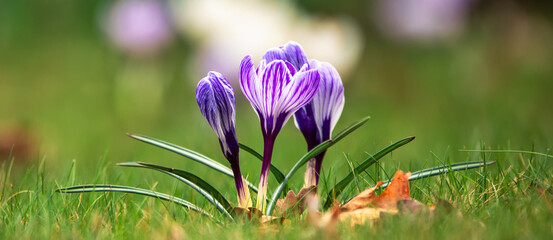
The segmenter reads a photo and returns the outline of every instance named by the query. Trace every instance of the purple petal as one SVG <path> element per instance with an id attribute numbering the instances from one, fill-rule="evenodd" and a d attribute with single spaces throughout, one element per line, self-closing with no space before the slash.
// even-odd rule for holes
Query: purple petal
<path id="1" fill-rule="evenodd" d="M 341 115 L 345 101 L 344 97 L 343 86 L 340 76 L 334 67 L 329 63 L 313 60 L 309 62 L 310 68 L 316 69 L 320 75 L 320 83 L 317 92 L 311 102 L 295 113 L 295 125 L 302 133 L 306 139 L 309 149 L 331 137 L 331 133 Z"/>
<path id="2" fill-rule="evenodd" d="M 249 101 L 252 105 L 258 115 L 260 114 L 260 106 L 261 100 L 257 89 L 258 81 L 257 72 L 260 68 L 254 70 L 254 66 L 252 58 L 249 54 L 248 56 L 244 57 L 240 64 L 239 75 L 239 80 L 241 88 L 244 94 Z"/>
<path id="3" fill-rule="evenodd" d="M 283 95 L 284 97 L 280 100 L 278 112 L 288 115 L 285 120 L 286 121 L 292 114 L 305 105 L 311 101 L 318 89 L 320 80 L 320 76 L 317 70 L 310 70 L 308 71 L 298 72 L 293 78 L 289 85 L 285 86 L 287 87 L 283 89 L 284 94 Z"/>
<path id="4" fill-rule="evenodd" d="M 294 114 L 294 121 L 295 125 L 302 133 L 307 143 L 308 150 L 310 150 L 322 142 L 313 114 L 313 108 L 310 102 L 303 107 L 298 110 Z"/>
<path id="5" fill-rule="evenodd" d="M 271 62 L 277 60 L 283 60 L 288 62 L 292 64 L 296 70 L 302 69 L 302 66 L 308 63 L 308 59 L 306 55 L 301 46 L 298 43 L 290 41 L 284 46 L 277 48 L 273 48 L 268 50 L 263 57 L 267 62 Z"/>
<path id="6" fill-rule="evenodd" d="M 265 127 L 266 132 L 269 133 L 274 131 L 276 126 L 275 122 L 280 112 L 278 111 L 280 99 L 284 98 L 283 92 L 283 88 L 290 83 L 292 77 L 286 63 L 281 60 L 277 60 L 268 64 L 261 78 L 261 85 L 262 87 L 260 95 L 264 97 L 263 106 L 263 112 L 266 120 Z"/>
<path id="7" fill-rule="evenodd" d="M 336 69 L 330 64 L 326 62 L 319 62 L 315 60 L 309 63 L 316 68 L 320 73 L 321 79 L 318 92 L 314 97 L 312 101 L 314 118 L 321 134 L 323 135 L 322 138 L 323 141 L 330 138 L 330 135 L 341 115 L 345 102 L 343 85 L 340 77 Z"/>
<path id="8" fill-rule="evenodd" d="M 209 72 L 208 75 L 199 82 L 196 91 L 196 99 L 201 112 L 219 138 L 220 145 L 226 158 L 231 162 L 238 161 L 238 143 L 235 132 L 235 99 L 233 89 L 224 76 L 216 72 Z"/>

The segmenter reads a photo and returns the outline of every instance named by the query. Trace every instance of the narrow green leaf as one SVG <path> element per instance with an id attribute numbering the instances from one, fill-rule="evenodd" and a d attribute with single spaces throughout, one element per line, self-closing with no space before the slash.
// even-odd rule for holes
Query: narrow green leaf
<path id="1" fill-rule="evenodd" d="M 204 210 L 197 206 L 183 199 L 166 194 L 144 189 L 125 186 L 111 185 L 81 185 L 65 188 L 61 188 L 56 190 L 56 192 L 63 193 L 74 193 L 97 192 L 114 192 L 131 193 L 153 197 L 164 200 L 176 203 L 185 207 L 191 210 L 198 212 L 211 218 L 213 218 L 213 216 Z"/>
<path id="2" fill-rule="evenodd" d="M 166 167 L 153 164 L 136 162 L 130 162 L 126 163 L 118 163 L 117 166 L 131 167 L 135 167 L 151 169 L 156 170 L 169 175 L 176 178 L 184 183 L 188 185 L 198 192 L 217 208 L 220 212 L 224 214 L 228 217 L 232 218 L 231 213 L 233 213 L 233 208 L 223 195 L 208 183 L 202 179 L 195 175 L 189 172 L 183 170 L 171 168 Z"/>
<path id="3" fill-rule="evenodd" d="M 261 161 L 262 163 L 264 157 L 253 149 L 241 143 L 239 143 L 239 147 Z M 278 182 L 279 183 L 281 183 L 284 179 L 285 176 L 284 175 L 281 171 L 272 164 L 270 166 L 270 170 Z"/>
<path id="4" fill-rule="evenodd" d="M 495 161 L 475 161 L 473 162 L 459 163 L 431 168 L 413 172 L 409 178 L 409 181 L 411 181 L 430 177 L 450 172 L 461 171 L 477 168 L 483 167 L 489 165 L 495 164 Z M 379 187 L 386 187 L 392 180 L 387 180 Z"/>
<path id="5" fill-rule="evenodd" d="M 450 172 L 461 171 L 482 167 L 496 163 L 494 161 L 490 161 L 486 162 L 482 161 L 474 161 L 472 162 L 458 163 L 454 164 L 435 167 L 417 171 L 412 173 L 408 180 L 411 181 L 430 177 Z M 387 187 L 390 183 L 392 179 L 390 179 L 385 181 L 379 188 L 383 188 Z M 348 202 L 356 195 L 346 201 L 344 202 Z"/>
<path id="6" fill-rule="evenodd" d="M 126 134 L 130 137 L 149 144 L 162 148 L 186 157 L 192 160 L 196 161 L 209 167 L 226 175 L 230 177 L 234 177 L 232 170 L 229 168 L 212 159 L 211 159 L 206 156 L 196 152 L 177 145 L 160 140 L 145 136 L 138 135 L 132 134 Z M 255 192 L 259 190 L 252 184 L 246 181 L 249 188 Z"/>
<path id="7" fill-rule="evenodd" d="M 553 158 L 553 155 L 551 155 L 544 153 L 531 151 L 519 150 L 483 150 L 485 149 L 479 150 L 474 150 L 460 149 L 457 151 L 466 152 L 473 152 L 492 153 L 516 153 L 531 154 L 541 156 L 548 158 Z"/>
<path id="8" fill-rule="evenodd" d="M 279 197 L 286 187 L 288 181 L 299 169 L 301 167 L 311 159 L 324 151 L 357 129 L 365 123 L 371 118 L 368 116 L 353 124 L 341 131 L 329 140 L 323 142 L 304 155 L 302 158 L 300 158 L 288 173 L 284 179 L 276 189 L 273 194 L 270 200 L 265 213 L 266 215 L 270 215 Z"/>
<path id="9" fill-rule="evenodd" d="M 361 173 L 378 161 L 380 159 L 393 151 L 398 148 L 401 147 L 415 139 L 413 135 L 412 137 L 408 137 L 398 141 L 382 149 L 374 155 L 370 156 L 360 164 L 351 172 L 345 177 L 340 181 L 329 191 L 328 196 L 323 206 L 324 208 L 328 208 L 332 203 L 333 198 L 338 197 L 348 185 L 349 185 L 356 175 Z"/>

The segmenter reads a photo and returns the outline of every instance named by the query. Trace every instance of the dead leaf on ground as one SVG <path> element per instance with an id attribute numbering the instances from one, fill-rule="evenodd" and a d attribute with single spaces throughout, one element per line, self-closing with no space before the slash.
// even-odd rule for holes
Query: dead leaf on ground
<path id="1" fill-rule="evenodd" d="M 276 213 L 281 216 L 285 216 L 299 215 L 303 213 L 307 206 L 307 201 L 308 199 L 317 195 L 317 190 L 316 186 L 312 186 L 308 187 L 305 187 L 300 190 L 297 195 L 291 190 L 287 194 L 285 198 L 278 199 L 275 206 Z"/>
<path id="2" fill-rule="evenodd" d="M 326 213 L 316 215 L 310 207 L 310 215 L 313 215 L 311 221 L 316 226 L 325 231 L 332 231 L 338 221 L 343 222 L 348 222 L 353 226 L 368 223 L 372 225 L 384 215 L 404 214 L 419 213 L 424 211 L 428 211 L 432 214 L 436 208 L 443 209 L 450 212 L 453 207 L 449 202 L 441 200 L 434 206 L 429 207 L 415 200 L 410 198 L 409 179 L 411 172 L 404 173 L 399 169 L 395 174 L 391 182 L 387 187 L 380 195 L 376 196 L 375 190 L 379 188 L 383 183 L 379 181 L 376 186 L 368 189 L 360 193 L 349 201 L 341 206 L 335 202 L 334 207 Z"/>
<path id="3" fill-rule="evenodd" d="M 376 198 L 375 190 L 379 188 L 383 183 L 384 182 L 380 181 L 374 187 L 367 189 L 359 194 L 343 205 L 341 207 L 341 211 L 345 212 L 347 211 L 351 211 L 367 207 L 368 206 L 373 202 Z"/>
<path id="4" fill-rule="evenodd" d="M 409 178 L 412 174 L 409 172 L 405 174 L 400 170 L 396 171 L 396 172 L 392 181 L 380 195 L 376 197 L 375 201 L 372 203 L 377 207 L 387 209 L 397 209 L 397 204 L 399 200 L 410 199 Z"/>

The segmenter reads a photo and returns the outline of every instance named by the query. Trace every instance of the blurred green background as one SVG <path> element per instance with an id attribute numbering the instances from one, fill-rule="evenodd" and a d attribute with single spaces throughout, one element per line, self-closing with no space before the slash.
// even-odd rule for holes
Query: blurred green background
<path id="1" fill-rule="evenodd" d="M 72 161 L 77 161 L 78 182 L 90 182 L 98 161 L 104 159 L 110 163 L 129 161 L 143 161 L 192 170 L 211 180 L 216 180 L 206 168 L 175 155 L 131 139 L 125 133 L 138 133 L 165 140 L 198 151 L 225 163 L 215 135 L 199 112 L 194 96 L 196 83 L 210 70 L 221 71 L 231 80 L 235 78 L 240 59 L 248 53 L 259 59 L 264 50 L 294 40 L 303 45 L 310 57 L 335 64 L 340 72 L 345 86 L 346 104 L 336 131 L 367 115 L 373 117 L 365 126 L 334 147 L 327 155 L 324 167 L 343 175 L 349 168 L 344 155 L 349 155 L 354 163 L 392 142 L 411 135 L 418 136 L 414 142 L 399 150 L 385 163 L 390 168 L 416 170 L 423 166 L 436 165 L 439 157 L 449 155 L 452 161 L 463 161 L 467 154 L 457 149 L 479 149 L 483 144 L 492 149 L 519 149 L 549 152 L 553 143 L 553 25 L 552 4 L 545 1 L 481 1 L 477 0 L 371 1 L 216 1 L 103 1 L 23 0 L 0 1 L 0 160 L 7 161 L 11 153 L 20 172 L 44 159 L 50 177 L 64 176 Z M 305 151 L 304 139 L 290 120 L 277 139 L 273 164 L 287 171 Z M 258 119 L 235 83 L 237 98 L 237 133 L 240 141 L 260 151 L 262 144 Z M 249 156 L 242 153 L 242 170 L 253 182 L 257 181 L 260 163 Z M 158 174 L 138 171 L 131 174 L 161 179 Z M 113 166 L 109 171 L 124 171 Z M 214 184 L 231 186 L 230 182 Z"/>

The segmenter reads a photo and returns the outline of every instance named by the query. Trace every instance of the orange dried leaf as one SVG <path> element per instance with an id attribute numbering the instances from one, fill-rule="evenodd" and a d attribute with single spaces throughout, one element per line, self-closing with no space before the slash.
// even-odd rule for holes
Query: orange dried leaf
<path id="1" fill-rule="evenodd" d="M 375 221 L 379 219 L 382 212 L 387 212 L 386 210 L 378 208 L 361 208 L 363 209 L 358 209 L 348 212 L 342 213 L 339 217 L 340 221 L 349 221 L 350 225 L 352 226 L 364 224 L 368 222 L 372 225 Z M 391 212 L 394 213 L 396 212 Z"/>
<path id="2" fill-rule="evenodd" d="M 397 209 L 397 204 L 399 200 L 407 199 L 411 199 L 410 197 L 409 184 L 409 178 L 411 174 L 410 172 L 405 174 L 399 169 L 395 174 L 395 175 L 392 181 L 380 195 L 376 197 L 373 203 L 376 207 L 387 209 Z"/>
<path id="3" fill-rule="evenodd" d="M 383 184 L 383 183 L 384 182 L 380 181 L 375 185 L 377 186 L 367 189 L 360 193 L 349 201 L 343 205 L 341 207 L 341 211 L 344 212 L 351 211 L 367 207 L 368 206 L 373 202 L 376 198 L 375 190 Z"/>
<path id="4" fill-rule="evenodd" d="M 306 208 L 307 204 L 307 200 L 308 198 L 316 196 L 317 193 L 316 186 L 311 186 L 309 187 L 305 187 L 301 189 L 297 195 L 291 190 L 287 194 L 285 198 L 278 199 L 276 204 L 275 209 L 278 214 L 282 216 L 299 215 L 303 213 Z"/>

